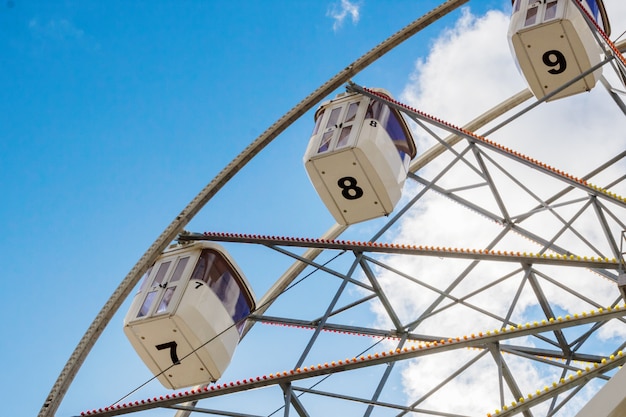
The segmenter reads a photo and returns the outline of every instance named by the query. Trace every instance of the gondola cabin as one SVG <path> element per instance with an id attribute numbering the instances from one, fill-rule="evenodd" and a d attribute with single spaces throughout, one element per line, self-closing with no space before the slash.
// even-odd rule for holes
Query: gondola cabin
<path id="1" fill-rule="evenodd" d="M 341 93 L 334 99 L 322 104 L 315 114 L 315 126 L 304 157 L 305 168 L 314 187 L 330 212 L 339 224 L 347 225 L 387 215 L 392 212 L 401 195 L 411 159 L 416 155 L 416 148 L 408 126 L 400 113 L 382 102 L 357 93 Z M 391 98 L 390 93 L 378 88 L 378 92 Z"/>
<path id="2" fill-rule="evenodd" d="M 124 332 L 144 363 L 165 387 L 174 389 L 216 381 L 223 374 L 230 362 L 241 335 L 245 319 L 255 307 L 255 298 L 248 282 L 234 261 L 221 246 L 210 242 L 194 242 L 187 244 L 173 245 L 160 256 L 152 267 L 148 270 L 124 320 Z"/>
<path id="3" fill-rule="evenodd" d="M 602 50 L 594 36 L 594 32 L 573 0 L 513 0 L 513 7 L 508 34 L 510 46 L 519 68 L 534 95 L 540 99 L 577 77 L 600 62 Z M 558 99 L 591 90 L 595 85 L 601 73 L 601 68 L 580 79 L 548 99 L 547 101 Z M 601 16 L 605 31 L 609 31 L 608 21 L 602 0 L 581 0 L 583 7 L 598 23 Z"/>

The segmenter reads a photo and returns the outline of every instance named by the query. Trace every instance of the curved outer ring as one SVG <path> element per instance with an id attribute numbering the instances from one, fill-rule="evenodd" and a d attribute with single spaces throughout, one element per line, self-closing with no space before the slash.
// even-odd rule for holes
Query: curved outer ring
<path id="1" fill-rule="evenodd" d="M 257 154 L 274 139 L 301 116 L 360 71 L 413 35 L 440 18 L 464 4 L 470 0 L 449 0 L 411 23 L 372 49 L 318 88 L 284 115 L 259 136 L 219 173 L 180 213 L 147 250 L 112 294 L 81 339 L 58 377 L 40 411 L 37 417 L 46 417 L 54 415 L 74 378 L 88 354 L 108 323 L 147 269 L 167 246 L 183 230 L 185 226 L 223 186 Z M 463 127 L 468 130 L 474 131 L 532 97 L 530 90 L 525 89 L 489 110 Z M 268 308 L 272 300 L 278 296 L 307 265 L 302 262 L 295 262 L 275 283 L 262 298 L 259 303 L 263 308 L 255 312 L 260 314 Z M 429 149 L 411 164 L 410 171 L 415 172 L 444 152 L 446 148 L 442 145 L 437 145 Z M 335 224 L 321 238 L 332 240 L 346 230 L 347 226 Z M 309 249 L 303 254 L 303 258 L 312 260 L 320 253 L 322 249 Z M 455 135 L 451 135 L 444 140 L 450 145 L 457 143 L 461 138 Z M 621 53 L 626 53 L 626 40 L 616 43 L 617 50 Z"/>

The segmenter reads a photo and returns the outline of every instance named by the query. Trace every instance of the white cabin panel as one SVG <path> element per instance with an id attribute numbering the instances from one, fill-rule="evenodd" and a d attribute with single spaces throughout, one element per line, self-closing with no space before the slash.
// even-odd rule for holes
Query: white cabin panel
<path id="1" fill-rule="evenodd" d="M 517 0 L 509 29 L 509 41 L 519 68 L 534 95 L 540 99 L 578 76 L 600 62 L 601 50 L 594 37 L 591 29 L 578 9 L 570 0 L 550 0 L 546 1 L 526 0 Z M 600 68 L 551 97 L 548 101 L 557 99 L 588 91 L 594 87 L 601 72 Z"/>
<path id="2" fill-rule="evenodd" d="M 347 149 L 322 158 L 318 158 L 308 161 L 305 166 L 315 188 L 323 201 L 335 219 L 340 224 L 351 224 L 387 215 L 393 210 L 395 204 L 400 198 L 402 185 L 398 184 L 396 172 L 390 168 L 385 159 L 380 157 L 377 152 L 368 152 L 368 149 L 375 146 L 375 141 L 366 142 L 367 146 Z"/>
<path id="3" fill-rule="evenodd" d="M 173 318 L 191 345 L 197 347 L 202 346 L 196 353 L 210 371 L 213 380 L 219 379 L 229 364 L 239 341 L 239 333 L 228 312 L 213 291 L 201 281 L 191 280 L 184 296 L 184 302 L 179 307 L 176 314 Z M 211 306 L 210 310 L 206 308 L 207 304 Z"/>
<path id="4" fill-rule="evenodd" d="M 177 389 L 193 385 L 213 381 L 213 376 L 196 354 L 192 354 L 192 348 L 172 318 L 158 320 L 145 320 L 140 324 L 124 327 L 124 332 L 140 357 L 149 369 L 157 378 L 162 385 L 170 389 Z M 176 358 L 179 361 L 176 365 Z"/>

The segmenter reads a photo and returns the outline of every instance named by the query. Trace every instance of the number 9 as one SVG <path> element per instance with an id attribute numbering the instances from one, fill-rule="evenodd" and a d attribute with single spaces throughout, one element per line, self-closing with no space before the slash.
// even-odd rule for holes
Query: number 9
<path id="1" fill-rule="evenodd" d="M 550 50 L 543 54 L 542 59 L 544 64 L 549 67 L 559 67 L 548 70 L 549 74 L 559 74 L 565 71 L 567 66 L 565 57 L 560 51 L 554 50 Z"/>

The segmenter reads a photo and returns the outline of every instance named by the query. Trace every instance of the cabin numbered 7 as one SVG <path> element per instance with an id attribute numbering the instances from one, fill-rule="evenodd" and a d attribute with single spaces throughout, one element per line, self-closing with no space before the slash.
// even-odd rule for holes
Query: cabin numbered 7
<path id="1" fill-rule="evenodd" d="M 221 377 L 231 360 L 244 326 L 243 320 L 255 309 L 255 298 L 248 282 L 234 261 L 220 245 L 204 241 L 170 246 L 147 272 L 124 320 L 124 332 L 141 359 L 164 386 L 171 389 L 176 389 L 215 381 Z"/>
<path id="2" fill-rule="evenodd" d="M 518 66 L 534 94 L 539 100 L 601 62 L 602 50 L 595 37 L 594 32 L 573 0 L 513 0 L 513 8 L 508 33 L 509 44 Z M 549 101 L 588 91 L 594 87 L 601 74 L 600 68 L 582 78 L 548 99 Z M 602 0 L 580 0 L 584 8 L 597 22 L 602 22 L 606 34 L 610 33 L 609 23 Z"/>
<path id="3" fill-rule="evenodd" d="M 322 104 L 315 114 L 315 126 L 304 157 L 305 168 L 314 187 L 337 223 L 347 225 L 387 215 L 392 212 L 401 195 L 411 159 L 416 155 L 416 148 L 410 131 L 401 114 L 381 101 L 354 92 L 339 94 L 336 98 Z M 391 94 L 382 89 L 373 89 L 391 99 Z"/>

